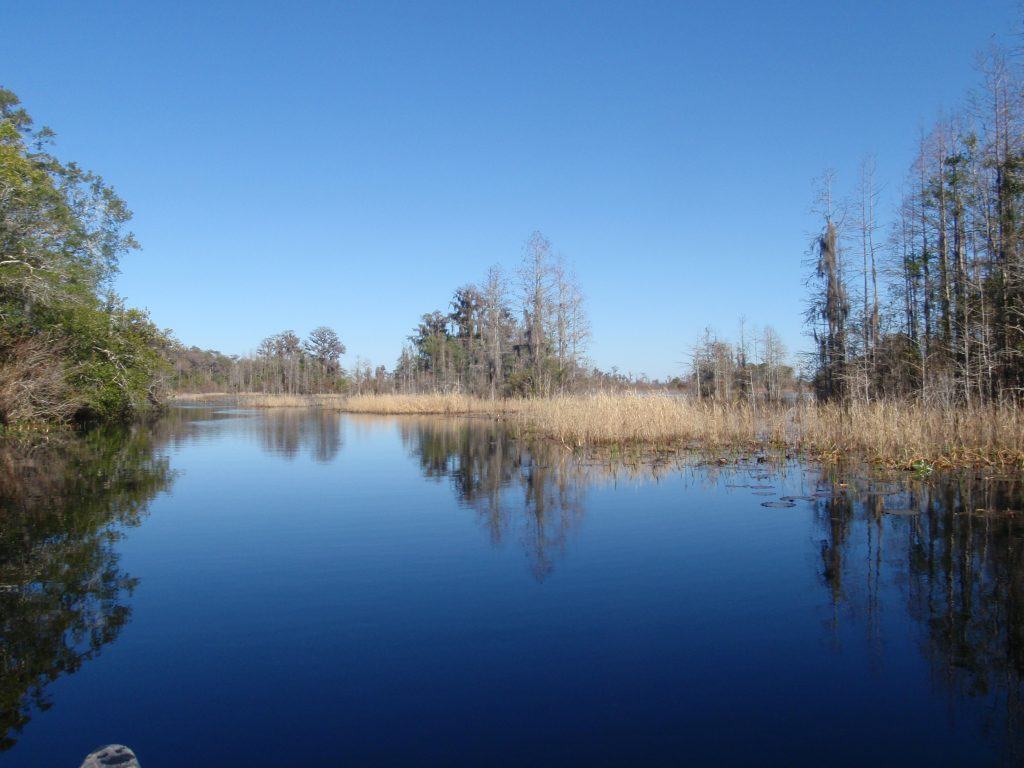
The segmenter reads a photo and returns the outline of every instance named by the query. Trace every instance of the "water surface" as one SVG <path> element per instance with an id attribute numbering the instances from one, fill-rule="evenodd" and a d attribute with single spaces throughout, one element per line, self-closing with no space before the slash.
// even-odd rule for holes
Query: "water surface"
<path id="1" fill-rule="evenodd" d="M 795 460 L 704 463 L 665 453 L 656 462 L 574 456 L 551 446 L 522 444 L 489 420 L 362 417 L 319 412 L 180 408 L 155 425 L 0 450 L 0 766 L 73 765 L 100 743 L 126 742 L 149 768 L 164 766 L 421 765 L 860 765 L 866 761 L 920 765 L 1014 765 L 1021 758 L 1024 599 L 1020 477 L 961 476 L 924 479 L 831 471 Z"/>

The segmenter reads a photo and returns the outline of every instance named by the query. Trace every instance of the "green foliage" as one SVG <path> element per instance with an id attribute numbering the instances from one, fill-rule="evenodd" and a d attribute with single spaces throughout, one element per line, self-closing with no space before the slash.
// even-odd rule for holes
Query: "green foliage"
<path id="1" fill-rule="evenodd" d="M 914 472 L 917 476 L 922 478 L 930 476 L 934 470 L 932 465 L 922 459 L 914 460 L 910 465 L 910 470 Z"/>
<path id="2" fill-rule="evenodd" d="M 139 246 L 126 227 L 132 212 L 100 176 L 59 160 L 47 150 L 55 134 L 47 128 L 33 129 L 32 121 L 14 94 L 0 87 L 0 324 L 0 422 L 73 418 L 107 419 L 128 417 L 156 403 L 156 385 L 162 365 L 160 352 L 168 342 L 142 311 L 127 309 L 108 289 L 122 256 Z M 33 364 L 25 364 L 26 349 L 33 351 Z M 47 372 L 46 387 L 38 381 L 39 371 Z"/>
<path id="3" fill-rule="evenodd" d="M 165 337 L 149 320 L 145 313 L 136 309 L 126 309 L 117 303 L 98 306 L 69 305 L 57 320 L 64 336 L 69 342 L 69 351 L 73 364 L 69 378 L 81 402 L 80 415 L 102 420 L 125 418 L 145 410 L 157 402 L 158 375 L 164 370 L 165 364 L 160 352 Z"/>

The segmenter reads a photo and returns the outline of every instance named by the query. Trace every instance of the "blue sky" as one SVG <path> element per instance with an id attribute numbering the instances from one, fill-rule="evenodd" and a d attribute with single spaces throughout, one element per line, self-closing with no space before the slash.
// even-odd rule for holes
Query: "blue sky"
<path id="1" fill-rule="evenodd" d="M 739 315 L 775 326 L 793 351 L 808 346 L 801 326 L 804 254 L 811 230 L 811 181 L 830 165 L 850 184 L 863 154 L 875 153 L 887 207 L 894 201 L 921 126 L 960 102 L 975 79 L 974 54 L 1018 24 L 1017 0 L 898 2 L 387 2 L 64 2 L 5 0 L 0 21 L 0 84 L 15 91 L 38 121 L 57 130 L 59 153 L 103 174 L 131 205 L 143 251 L 125 260 L 117 289 L 187 343 L 241 354 L 275 331 L 333 325 L 355 355 L 391 366 L 420 313 L 445 306 L 454 287 L 483 277 L 490 263 L 514 266 L 531 231 L 541 229 L 576 267 L 588 297 L 594 335 L 591 356 L 599 366 L 661 377 L 677 373 L 704 325 L 734 336 Z"/>

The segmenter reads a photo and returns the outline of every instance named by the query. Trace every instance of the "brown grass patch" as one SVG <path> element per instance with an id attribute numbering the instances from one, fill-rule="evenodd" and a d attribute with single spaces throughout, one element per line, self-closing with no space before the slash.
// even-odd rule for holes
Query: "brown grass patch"
<path id="1" fill-rule="evenodd" d="M 510 413 L 519 409 L 524 401 L 508 400 L 490 400 L 457 394 L 420 394 L 418 395 L 356 395 L 347 399 L 342 407 L 346 412 L 397 415 L 467 415 L 471 414 L 499 416 Z"/>
<path id="2" fill-rule="evenodd" d="M 321 407 L 356 413 L 399 415 L 484 415 L 502 418 L 524 433 L 547 438 L 573 448 L 604 445 L 670 446 L 709 449 L 759 449 L 772 447 L 800 451 L 829 461 L 855 455 L 883 465 L 906 467 L 918 466 L 953 467 L 988 465 L 1024 467 L 1024 412 L 1020 407 L 957 408 L 893 402 L 846 405 L 808 403 L 792 406 L 704 401 L 662 395 L 604 394 L 518 400 L 489 400 L 454 394 L 336 396 L 236 395 L 236 403 L 253 407 Z"/>

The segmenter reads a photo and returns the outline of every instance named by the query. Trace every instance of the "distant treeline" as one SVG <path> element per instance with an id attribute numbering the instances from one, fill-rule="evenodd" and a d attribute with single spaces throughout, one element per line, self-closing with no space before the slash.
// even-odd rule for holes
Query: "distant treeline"
<path id="1" fill-rule="evenodd" d="M 175 347 L 172 354 L 174 389 L 183 392 L 255 392 L 271 394 L 372 393 L 460 393 L 490 398 L 536 396 L 615 390 L 688 390 L 701 397 L 779 400 L 797 386 L 792 368 L 786 364 L 786 350 L 772 327 L 734 345 L 714 337 L 709 330 L 694 350 L 691 376 L 662 382 L 596 369 L 585 356 L 592 336 L 581 285 L 564 258 L 556 254 L 547 238 L 535 231 L 524 245 L 521 261 L 511 279 L 499 265 L 491 268 L 483 282 L 456 288 L 446 311 L 424 313 L 392 369 L 359 361 L 348 371 L 339 362 L 346 349 L 332 329 L 321 326 L 304 342 L 290 329 L 263 340 L 254 354 L 236 357 L 194 348 Z"/>
<path id="2" fill-rule="evenodd" d="M 586 353 L 591 333 L 582 293 L 574 274 L 543 235 L 535 232 L 525 244 L 522 261 L 511 280 L 500 267 L 492 267 L 481 284 L 465 284 L 454 292 L 447 309 L 425 313 L 412 333 L 392 370 L 360 361 L 346 372 L 339 363 L 345 348 L 333 330 L 320 327 L 304 343 L 290 330 L 264 340 L 253 355 L 231 358 L 212 351 L 178 348 L 173 353 L 174 386 L 181 391 L 221 390 L 297 394 L 333 392 L 458 392 L 489 397 L 547 395 L 596 386 L 624 385 L 626 378 L 588 368 Z"/>
<path id="3" fill-rule="evenodd" d="M 254 355 L 231 356 L 212 350 L 207 350 L 175 344 L 169 351 L 172 389 L 179 392 L 257 392 L 273 394 L 343 393 L 349 390 L 352 377 L 341 368 L 340 359 L 347 349 L 334 330 L 323 325 L 312 331 L 304 341 L 289 329 L 264 339 Z"/>
<path id="4" fill-rule="evenodd" d="M 883 224 L 878 209 L 879 189 L 872 160 L 863 161 L 853 196 L 844 200 L 835 196 L 835 175 L 828 171 L 821 181 L 815 208 L 823 223 L 811 249 L 810 300 L 806 313 L 816 345 L 812 367 L 815 389 L 820 397 L 865 400 L 908 396 L 946 404 L 1019 400 L 1024 386 L 1024 88 L 1019 59 L 995 49 L 982 60 L 980 85 L 961 109 L 942 119 L 920 137 L 917 153 L 904 184 L 902 201 L 891 221 Z"/>
<path id="5" fill-rule="evenodd" d="M 422 315 L 393 369 L 359 360 L 349 370 L 342 367 L 340 358 L 346 350 L 334 329 L 319 327 L 304 342 L 290 329 L 264 339 L 253 355 L 227 356 L 215 351 L 176 346 L 172 349 L 173 387 L 178 392 L 252 392 L 270 394 L 384 394 L 459 393 L 488 398 L 556 395 L 603 391 L 688 391 L 701 398 L 778 400 L 800 388 L 793 368 L 787 364 L 785 347 L 771 325 L 747 337 L 743 325 L 736 345 L 718 338 L 709 329 L 693 350 L 690 375 L 663 381 L 597 369 L 585 357 L 591 334 L 582 291 L 564 259 L 554 256 L 548 239 L 536 232 L 525 242 L 523 258 L 511 281 L 499 266 L 491 267 L 483 284 L 467 284 L 455 290 L 447 311 L 436 310 Z"/>

